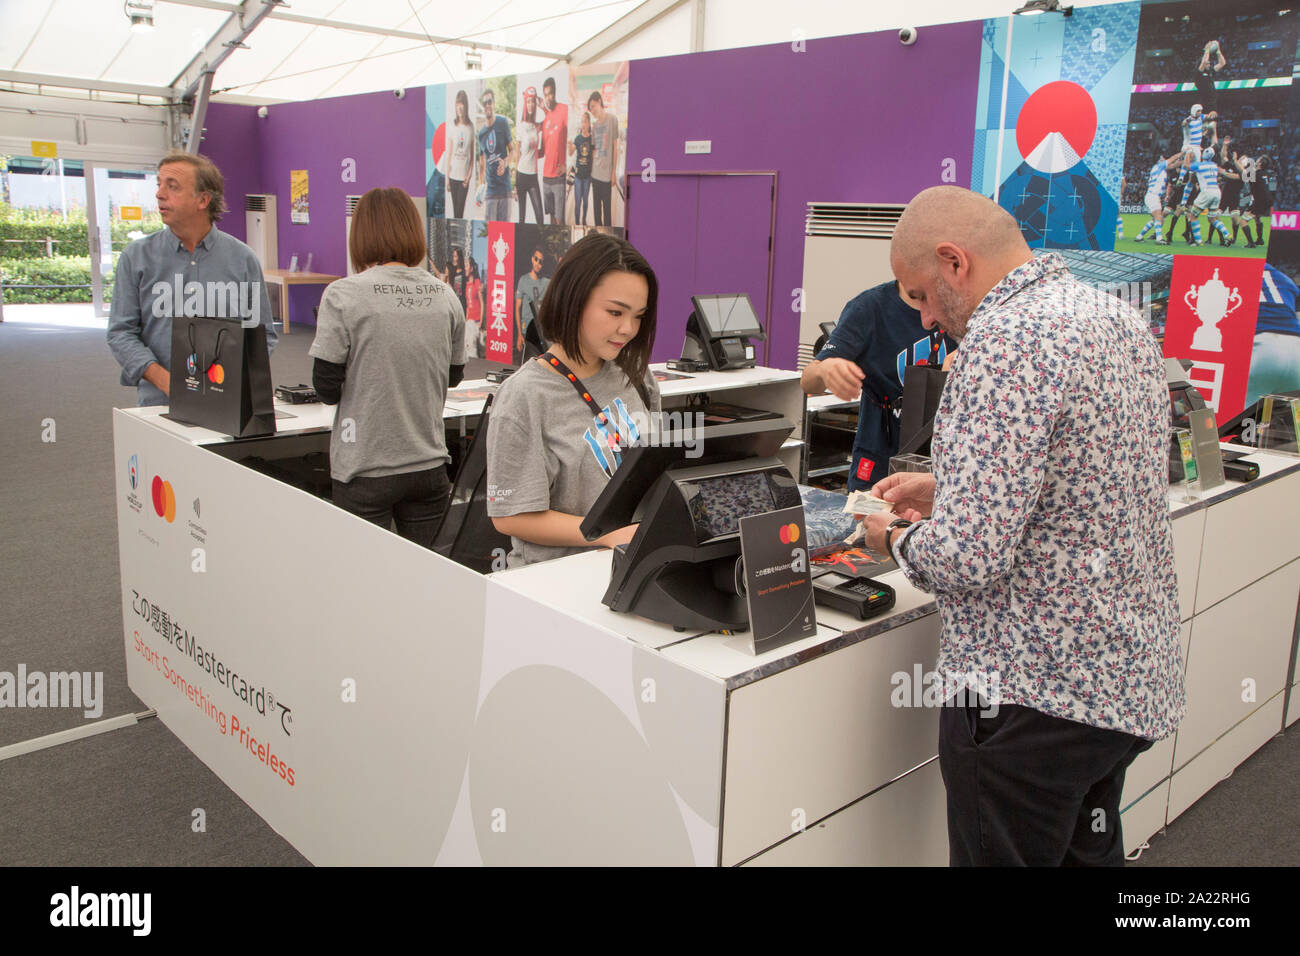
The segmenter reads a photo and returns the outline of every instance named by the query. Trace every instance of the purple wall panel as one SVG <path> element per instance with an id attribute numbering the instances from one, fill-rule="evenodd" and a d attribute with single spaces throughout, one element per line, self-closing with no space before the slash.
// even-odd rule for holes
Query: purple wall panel
<path id="1" fill-rule="evenodd" d="M 925 27 L 914 47 L 901 47 L 894 31 L 806 41 L 805 53 L 785 44 L 634 61 L 631 65 L 628 176 L 636 176 L 650 157 L 659 170 L 777 169 L 780 175 L 777 196 L 771 365 L 794 368 L 799 316 L 790 310 L 792 291 L 802 283 L 803 229 L 807 201 L 906 202 L 919 190 L 943 182 L 944 160 L 955 160 L 954 183 L 969 183 L 982 22 Z M 651 249 L 680 241 L 681 213 L 668 191 L 654 191 L 670 177 L 652 183 L 634 181 L 628 226 L 632 243 Z M 683 155 L 685 139 L 712 140 L 711 154 Z M 698 243 L 707 244 L 720 221 L 700 221 Z M 669 266 L 649 258 L 656 270 Z"/>
<path id="2" fill-rule="evenodd" d="M 291 255 L 313 253 L 313 271 L 343 273 L 347 270 L 344 234 L 345 196 L 381 186 L 397 186 L 418 197 L 424 194 L 424 88 L 414 88 L 400 101 L 389 92 L 342 97 L 271 106 L 268 118 L 263 121 L 261 177 L 264 191 L 276 194 L 280 267 L 287 268 Z M 290 222 L 290 170 L 309 170 L 310 224 L 295 225 Z M 356 182 L 342 182 L 342 161 L 350 158 L 356 161 Z"/>
<path id="3" fill-rule="evenodd" d="M 246 237 L 244 199 L 245 194 L 262 192 L 260 157 L 262 149 L 261 126 L 254 106 L 213 103 L 209 107 L 205 120 L 206 132 L 199 151 L 213 161 L 223 175 L 228 210 L 219 224 L 221 230 L 243 241 Z"/>
<path id="4" fill-rule="evenodd" d="M 631 209 L 645 195 L 665 205 L 664 214 L 657 219 L 661 227 L 650 244 L 635 243 L 655 270 L 659 286 L 658 295 L 655 346 L 652 352 L 652 361 L 663 361 L 680 355 L 693 279 L 696 251 L 698 177 L 667 177 L 654 184 L 633 183 L 631 189 Z"/>
<path id="5" fill-rule="evenodd" d="M 759 316 L 764 314 L 767 283 L 768 242 L 771 220 L 771 177 L 709 177 L 700 177 L 699 223 L 695 275 L 696 291 L 707 294 L 746 293 Z M 763 344 L 755 342 L 756 353 L 762 365 Z M 684 329 L 677 333 L 677 346 L 684 335 Z M 688 305 L 682 309 L 683 319 L 689 311 Z"/>

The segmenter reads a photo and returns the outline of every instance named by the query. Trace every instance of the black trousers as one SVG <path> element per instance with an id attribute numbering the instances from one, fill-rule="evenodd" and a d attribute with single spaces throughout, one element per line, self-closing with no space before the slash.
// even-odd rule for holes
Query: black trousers
<path id="1" fill-rule="evenodd" d="M 464 181 L 458 181 L 450 178 L 448 180 L 453 203 L 453 217 L 458 219 L 463 218 L 464 208 L 468 192 L 468 180 Z"/>
<path id="2" fill-rule="evenodd" d="M 348 482 L 332 481 L 333 503 L 387 530 L 396 522 L 397 534 L 426 548 L 431 548 L 447 507 L 450 494 L 450 485 L 445 465 L 437 468 L 384 477 L 356 477 Z"/>
<path id="3" fill-rule="evenodd" d="M 941 772 L 946 786 L 951 866 L 1124 866 L 1124 857 L 1119 805 L 1127 766 L 1153 742 L 1123 732 L 1096 728 L 1013 704 L 982 711 L 977 705 L 965 706 L 961 693 L 941 712 L 939 750 Z"/>
<path id="4" fill-rule="evenodd" d="M 612 182 L 599 180 L 592 178 L 591 183 L 593 201 L 595 225 L 611 226 L 611 214 Z"/>
<path id="5" fill-rule="evenodd" d="M 531 198 L 538 225 L 544 223 L 544 215 L 542 197 L 538 176 L 534 174 L 524 174 L 516 171 L 516 188 L 519 210 L 518 224 L 524 224 L 526 220 L 526 212 L 529 199 Z"/>

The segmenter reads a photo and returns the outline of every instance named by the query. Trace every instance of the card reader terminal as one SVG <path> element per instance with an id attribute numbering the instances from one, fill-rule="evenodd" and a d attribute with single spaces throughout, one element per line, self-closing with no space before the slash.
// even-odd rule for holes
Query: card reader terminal
<path id="1" fill-rule="evenodd" d="M 818 605 L 831 608 L 854 616 L 863 621 L 891 609 L 895 603 L 896 596 L 893 588 L 874 579 L 863 577 L 852 577 L 832 571 L 828 571 L 813 578 L 814 599 Z"/>

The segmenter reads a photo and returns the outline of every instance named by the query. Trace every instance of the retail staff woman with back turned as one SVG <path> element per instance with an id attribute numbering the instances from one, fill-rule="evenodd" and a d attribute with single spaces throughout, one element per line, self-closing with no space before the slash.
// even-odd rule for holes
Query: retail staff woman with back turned
<path id="1" fill-rule="evenodd" d="M 539 321 L 544 338 L 552 344 L 546 355 L 524 365 L 502 385 L 490 417 L 487 440 L 488 513 L 499 531 L 512 537 L 510 567 L 556 558 L 598 546 L 611 547 L 631 540 L 636 526 L 618 529 L 591 543 L 584 539 L 578 527 L 621 461 L 621 451 L 637 438 L 635 422 L 646 423 L 647 413 L 660 411 L 659 387 L 647 369 L 656 325 L 657 279 L 647 262 L 627 240 L 594 232 L 575 244 L 563 258 L 540 304 Z"/>
<path id="2" fill-rule="evenodd" d="M 358 273 L 330 284 L 321 299 L 316 337 L 308 353 L 314 357 L 313 384 L 324 403 L 339 404 L 329 450 L 334 504 L 387 529 L 395 521 L 399 535 L 430 548 L 449 499 L 443 412 L 447 388 L 461 382 L 464 364 L 465 316 L 454 290 L 422 268 L 426 248 L 421 220 L 404 190 L 390 188 L 367 191 L 355 209 L 348 253 Z"/>

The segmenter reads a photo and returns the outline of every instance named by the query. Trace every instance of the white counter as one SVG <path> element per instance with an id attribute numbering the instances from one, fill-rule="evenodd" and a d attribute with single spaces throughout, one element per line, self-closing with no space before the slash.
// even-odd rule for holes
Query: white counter
<path id="1" fill-rule="evenodd" d="M 943 865 L 947 857 L 942 786 L 935 762 L 938 710 L 894 704 L 897 678 L 934 669 L 940 625 L 933 603 L 894 572 L 883 576 L 898 592 L 894 610 L 865 624 L 819 607 L 817 636 L 751 657 L 732 636 L 683 632 L 603 608 L 610 556 L 597 551 L 485 578 L 210 449 L 225 438 L 168 422 L 153 408 L 114 412 L 119 538 L 128 683 L 176 735 L 275 829 L 315 863 L 913 863 Z M 1261 479 L 1172 504 L 1188 663 L 1189 715 L 1178 735 L 1145 753 L 1129 772 L 1124 821 L 1130 846 L 1170 820 L 1280 728 L 1295 678 L 1289 671 L 1300 570 L 1300 461 L 1260 453 Z M 756 370 L 662 384 L 667 398 L 705 387 L 739 404 L 803 405 L 795 373 Z M 291 406 L 296 419 L 275 440 L 316 437 L 331 426 L 328 407 Z M 155 477 L 165 506 L 154 508 Z M 231 671 L 249 688 L 242 698 Z"/>

